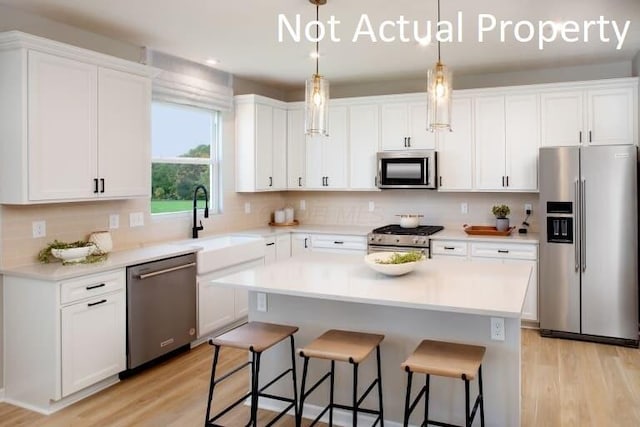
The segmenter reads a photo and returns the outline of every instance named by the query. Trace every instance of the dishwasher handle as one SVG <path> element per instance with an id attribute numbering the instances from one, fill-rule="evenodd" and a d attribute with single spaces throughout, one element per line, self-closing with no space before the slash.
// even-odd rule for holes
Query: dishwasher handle
<path id="1" fill-rule="evenodd" d="M 160 275 L 192 267 L 193 267 L 197 266 L 195 262 L 191 262 L 186 264 L 161 270 L 139 275 L 138 279 L 142 280 Z"/>

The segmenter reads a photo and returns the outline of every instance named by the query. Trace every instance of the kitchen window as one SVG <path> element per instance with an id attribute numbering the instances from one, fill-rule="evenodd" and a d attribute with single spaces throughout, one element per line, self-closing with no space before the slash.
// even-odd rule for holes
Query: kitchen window
<path id="1" fill-rule="evenodd" d="M 220 129 L 219 113 L 214 110 L 171 103 L 154 101 L 152 105 L 152 153 L 151 214 L 162 214 L 192 211 L 194 188 L 200 184 L 208 188 L 210 213 L 218 213 L 220 209 L 220 189 L 219 141 Z M 203 199 L 203 193 L 199 191 L 199 199 Z M 198 206 L 204 206 L 201 201 Z"/>

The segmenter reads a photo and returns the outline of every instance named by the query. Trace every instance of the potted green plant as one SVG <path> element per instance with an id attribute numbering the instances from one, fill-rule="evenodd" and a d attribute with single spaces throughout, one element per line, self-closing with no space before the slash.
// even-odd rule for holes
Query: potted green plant
<path id="1" fill-rule="evenodd" d="M 510 208 L 506 205 L 503 204 L 499 205 L 494 205 L 492 208 L 492 212 L 496 217 L 496 227 L 498 231 L 505 231 L 509 229 L 509 220 L 508 216 L 510 213 Z"/>

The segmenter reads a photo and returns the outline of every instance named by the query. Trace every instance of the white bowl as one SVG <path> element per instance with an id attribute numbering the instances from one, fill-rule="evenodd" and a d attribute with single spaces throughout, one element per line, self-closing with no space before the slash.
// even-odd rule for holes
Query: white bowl
<path id="1" fill-rule="evenodd" d="M 78 262 L 82 261 L 96 249 L 95 245 L 89 245 L 89 246 L 73 248 L 63 249 L 51 249 L 51 254 L 55 257 L 60 259 L 67 263 Z"/>
<path id="2" fill-rule="evenodd" d="M 365 263 L 372 269 L 383 274 L 393 276 L 397 276 L 409 273 L 409 272 L 413 271 L 417 264 L 417 262 L 410 262 L 399 264 L 382 264 L 375 261 L 380 260 L 386 261 L 391 258 L 396 252 L 375 252 L 365 256 Z"/>

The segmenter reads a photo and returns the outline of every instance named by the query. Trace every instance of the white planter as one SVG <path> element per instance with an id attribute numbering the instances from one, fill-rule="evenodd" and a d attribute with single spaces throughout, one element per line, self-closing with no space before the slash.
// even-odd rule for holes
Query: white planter
<path id="1" fill-rule="evenodd" d="M 505 231 L 509 229 L 509 218 L 497 218 L 496 221 L 496 227 L 498 231 Z"/>

